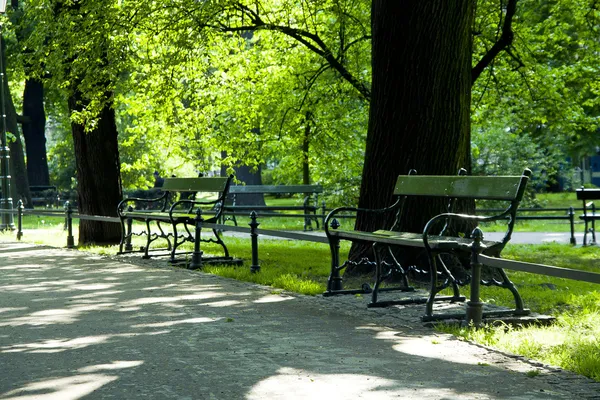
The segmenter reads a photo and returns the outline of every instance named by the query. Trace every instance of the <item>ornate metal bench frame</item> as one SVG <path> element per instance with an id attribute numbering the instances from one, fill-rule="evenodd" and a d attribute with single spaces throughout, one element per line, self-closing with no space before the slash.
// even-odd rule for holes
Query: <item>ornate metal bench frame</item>
<path id="1" fill-rule="evenodd" d="M 118 204 L 118 213 L 121 224 L 121 241 L 119 247 L 119 253 L 129 253 L 134 251 L 131 243 L 132 235 L 146 235 L 146 245 L 139 250 L 144 253 L 143 258 L 150 258 L 149 251 L 167 251 L 170 256 L 170 262 L 177 263 L 176 254 L 194 254 L 190 267 L 200 267 L 203 262 L 229 262 L 240 263 L 231 257 L 219 231 L 212 229 L 213 237 L 207 239 L 202 237 L 201 232 L 203 223 L 216 223 L 222 215 L 224 203 L 228 193 L 233 176 L 228 177 L 170 178 L 166 178 L 161 189 L 162 193 L 159 197 L 150 199 L 132 198 L 125 198 Z M 224 256 L 214 257 L 201 257 L 200 242 L 216 243 L 222 247 Z M 140 233 L 133 233 L 132 228 L 132 221 L 139 221 L 145 223 L 147 229 Z M 194 252 L 177 252 L 178 247 L 186 242 L 194 242 Z M 158 239 L 163 239 L 168 244 L 166 248 L 151 249 L 151 244 Z M 195 199 L 196 193 L 216 193 L 216 198 Z M 193 198 L 187 198 L 176 200 L 176 193 L 191 193 Z M 152 225 L 157 226 L 158 232 L 152 233 Z M 168 230 L 163 225 L 170 225 Z"/>
<path id="2" fill-rule="evenodd" d="M 463 171 L 456 176 L 418 176 L 414 171 L 398 177 L 394 192 L 396 200 L 391 206 L 380 209 L 363 209 L 351 207 L 340 207 L 330 212 L 325 221 L 325 229 L 330 245 L 332 259 L 331 270 L 325 295 L 347 294 L 371 292 L 372 299 L 369 307 L 380 307 L 394 304 L 425 303 L 424 321 L 461 317 L 456 315 L 433 316 L 433 305 L 435 301 L 464 301 L 465 297 L 460 295 L 459 287 L 468 284 L 472 278 L 458 279 L 452 274 L 445 261 L 447 256 L 471 259 L 474 239 L 470 233 L 462 237 L 448 235 L 450 225 L 456 221 L 465 221 L 477 224 L 484 222 L 506 221 L 507 229 L 502 241 L 482 241 L 477 247 L 479 253 L 493 257 L 500 257 L 500 253 L 510 240 L 514 227 L 518 205 L 522 199 L 532 172 L 526 168 L 521 176 L 466 176 Z M 372 244 L 376 261 L 370 263 L 375 265 L 376 275 L 372 292 L 367 284 L 361 290 L 343 290 L 340 271 L 356 261 L 347 261 L 340 264 L 339 249 L 341 240 Z M 402 247 L 421 248 L 426 252 L 430 282 L 430 294 L 426 299 L 416 298 L 394 301 L 378 301 L 378 293 L 385 290 L 412 291 L 407 279 L 408 268 L 401 266 L 392 250 L 401 251 Z M 447 211 L 430 219 L 425 226 L 422 233 L 396 232 L 406 199 L 412 196 L 447 198 Z M 378 214 L 396 212 L 396 218 L 390 228 L 369 232 L 340 229 L 336 216 L 343 212 L 359 212 Z M 456 199 L 500 200 L 508 203 L 507 207 L 496 215 L 486 216 L 459 214 L 453 212 Z M 479 279 L 482 285 L 494 285 L 508 289 L 514 297 L 515 307 L 509 314 L 528 314 L 529 310 L 524 309 L 522 300 L 515 286 L 501 268 L 495 268 L 493 277 L 487 280 Z M 395 272 L 402 278 L 398 287 L 381 289 L 381 283 Z M 437 296 L 440 292 L 448 287 L 452 288 L 452 296 Z M 382 260 L 385 251 L 392 263 Z M 474 232 L 481 232 L 476 228 Z"/>

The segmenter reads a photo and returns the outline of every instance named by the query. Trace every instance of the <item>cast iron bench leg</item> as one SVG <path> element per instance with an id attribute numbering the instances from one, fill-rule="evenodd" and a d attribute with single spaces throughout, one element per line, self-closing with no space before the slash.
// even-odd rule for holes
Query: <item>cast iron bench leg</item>
<path id="1" fill-rule="evenodd" d="M 330 237 L 330 248 L 332 260 L 331 263 L 331 272 L 327 284 L 327 292 L 337 291 L 342 290 L 342 279 L 339 272 L 339 257 L 340 239 L 336 237 Z"/>
<path id="2" fill-rule="evenodd" d="M 150 219 L 145 219 L 146 226 L 147 232 L 146 231 L 147 236 L 147 240 L 146 245 L 144 251 L 144 255 L 141 257 L 144 259 L 148 259 L 150 258 L 149 254 L 148 254 L 151 242 L 152 242 L 151 237 L 151 232 L 150 223 L 151 223 Z"/>

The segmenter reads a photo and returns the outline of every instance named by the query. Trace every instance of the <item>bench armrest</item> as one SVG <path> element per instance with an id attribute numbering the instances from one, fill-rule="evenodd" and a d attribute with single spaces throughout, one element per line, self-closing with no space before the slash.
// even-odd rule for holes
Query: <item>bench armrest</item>
<path id="1" fill-rule="evenodd" d="M 355 207 L 340 207 L 336 208 L 329 212 L 327 216 L 324 221 L 324 228 L 327 236 L 329 236 L 329 231 L 330 223 L 334 218 L 335 216 L 341 212 L 356 212 L 354 213 L 362 212 L 374 214 L 380 214 L 394 210 L 398 205 L 401 199 L 398 199 L 395 203 L 390 206 L 384 208 L 376 209 L 370 209 Z"/>
<path id="2" fill-rule="evenodd" d="M 147 199 L 143 198 L 136 198 L 134 197 L 126 198 L 120 201 L 117 208 L 118 214 L 119 216 L 123 216 L 123 212 L 124 212 L 128 204 L 143 203 L 147 203 L 149 204 L 154 202 L 163 201 L 163 203 L 161 207 L 161 211 L 166 211 L 166 209 L 168 198 L 168 192 L 164 192 L 161 196 L 154 198 Z"/>
<path id="3" fill-rule="evenodd" d="M 173 215 L 178 212 L 193 213 L 194 207 L 197 206 L 207 205 L 208 206 L 213 205 L 215 208 L 215 217 L 220 216 L 223 211 L 223 208 L 221 199 L 207 201 L 184 199 L 173 203 L 169 210 L 169 217 L 173 222 Z M 184 206 L 182 210 L 178 210 L 180 206 Z"/>
<path id="4" fill-rule="evenodd" d="M 435 225 L 442 221 L 447 222 L 450 220 L 475 221 L 480 222 L 491 222 L 504 219 L 510 216 L 510 212 L 505 212 L 498 215 L 490 216 L 486 216 L 451 213 L 443 213 L 434 217 L 427 222 L 423 231 L 423 241 L 426 249 L 430 252 L 431 248 L 429 245 L 429 237 L 432 236 L 431 231 Z M 510 240 L 513 224 L 509 224 L 509 227 L 502 241 L 504 245 Z"/>

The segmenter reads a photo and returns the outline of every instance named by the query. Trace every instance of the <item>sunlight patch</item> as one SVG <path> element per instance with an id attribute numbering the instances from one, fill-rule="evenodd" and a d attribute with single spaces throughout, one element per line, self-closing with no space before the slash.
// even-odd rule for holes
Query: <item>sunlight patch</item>
<path id="1" fill-rule="evenodd" d="M 20 311 L 27 310 L 27 307 L 6 307 L 4 308 L 0 308 L 0 313 L 15 311 Z"/>
<path id="2" fill-rule="evenodd" d="M 102 364 L 80 368 L 77 372 L 86 373 L 93 373 L 101 371 L 109 370 L 113 370 L 137 367 L 138 366 L 143 364 L 144 362 L 140 360 L 135 361 L 114 361 L 109 364 Z"/>
<path id="3" fill-rule="evenodd" d="M 211 307 L 224 307 L 233 306 L 241 304 L 244 304 L 244 302 L 235 300 L 222 300 L 224 301 L 220 301 L 205 303 L 199 304 Z"/>
<path id="4" fill-rule="evenodd" d="M 112 288 L 116 285 L 114 284 L 102 284 L 99 283 L 95 284 L 76 285 L 72 287 L 75 290 L 87 291 L 98 290 L 103 290 Z"/>
<path id="5" fill-rule="evenodd" d="M 478 365 L 481 361 L 480 355 L 478 351 L 466 350 L 459 348 L 472 345 L 455 339 L 451 339 L 452 335 L 443 335 L 441 336 L 427 336 L 419 338 L 406 338 L 399 340 L 397 344 L 393 345 L 393 349 L 406 354 L 442 360 L 454 363 L 473 365 Z M 455 354 L 463 354 L 458 359 Z"/>
<path id="6" fill-rule="evenodd" d="M 19 317 L 0 322 L 0 326 L 17 326 L 30 325 L 34 326 L 56 324 L 69 324 L 75 322 L 79 312 L 67 309 L 54 309 L 52 310 L 46 310 L 33 313 L 27 316 Z"/>
<path id="7" fill-rule="evenodd" d="M 252 302 L 255 303 L 268 303 L 281 302 L 294 299 L 295 298 L 291 296 L 279 295 L 268 295 L 260 298 Z"/>
<path id="8" fill-rule="evenodd" d="M 188 295 L 165 297 L 148 297 L 132 300 L 123 304 L 126 307 L 142 305 L 162 303 L 176 302 L 180 301 L 193 300 L 200 300 L 207 299 L 224 296 L 224 293 L 210 292 L 200 294 Z"/>
<path id="9" fill-rule="evenodd" d="M 215 322 L 222 319 L 221 317 L 217 318 L 200 317 L 198 318 L 194 318 L 182 320 L 167 321 L 158 323 L 142 324 L 133 325 L 132 328 L 145 328 L 162 327 L 166 327 L 183 324 L 195 324 L 200 323 Z"/>
<path id="10" fill-rule="evenodd" d="M 132 338 L 142 336 L 153 336 L 163 334 L 167 334 L 171 332 L 170 330 L 161 330 L 157 331 L 144 333 L 124 333 L 108 335 L 87 336 L 75 338 L 63 338 L 51 339 L 30 343 L 15 344 L 0 348 L 0 352 L 5 353 L 57 353 L 69 350 L 75 350 L 85 348 L 93 345 L 104 344 L 115 338 Z"/>
<path id="11" fill-rule="evenodd" d="M 118 379 L 118 376 L 110 376 L 102 374 L 90 374 L 88 375 L 82 375 L 71 377 L 50 379 L 39 382 L 30 383 L 20 388 L 0 395 L 3 400 L 53 400 L 57 399 L 64 400 L 73 400 L 80 399 L 107 384 Z"/>
<path id="12" fill-rule="evenodd" d="M 271 398 L 282 399 L 348 399 L 357 398 L 366 399 L 397 398 L 413 399 L 426 398 L 456 398 L 456 393 L 450 389 L 440 388 L 409 387 L 405 382 L 367 375 L 357 374 L 321 374 L 299 369 L 289 368 L 281 368 L 276 375 L 267 378 L 253 386 L 247 395 L 245 399 L 254 400 Z"/>

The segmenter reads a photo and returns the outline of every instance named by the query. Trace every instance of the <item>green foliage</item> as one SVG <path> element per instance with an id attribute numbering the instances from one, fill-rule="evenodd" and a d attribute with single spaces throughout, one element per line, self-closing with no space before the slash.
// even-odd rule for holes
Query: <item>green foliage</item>
<path id="1" fill-rule="evenodd" d="M 26 3 L 16 20 L 28 34 L 19 57 L 32 68 L 32 75 L 45 78 L 47 87 L 61 94 L 62 102 L 75 87 L 86 95 L 87 109 L 70 117 L 93 126 L 105 101 L 113 101 L 117 112 L 122 179 L 125 188 L 144 188 L 152 185 L 152 173 L 157 170 L 161 175 L 193 176 L 200 172 L 218 172 L 222 162 L 228 167 L 243 165 L 268 167 L 272 183 L 301 183 L 303 163 L 308 161 L 311 183 L 321 183 L 331 191 L 329 204 L 356 203 L 364 154 L 371 77 L 370 42 L 370 2 L 360 0 L 324 1 L 234 1 L 204 2 L 177 0 L 165 6 L 161 3 L 86 0 L 75 4 L 35 0 Z M 597 147 L 599 86 L 597 82 L 599 11 L 595 1 L 520 0 L 513 24 L 515 39 L 507 51 L 501 53 L 473 86 L 473 172 L 479 174 L 514 173 L 529 165 L 539 186 L 557 179 L 567 154 L 574 160 Z M 498 40 L 505 12 L 499 0 L 479 0 L 474 28 L 474 63 Z M 56 106 L 50 110 L 51 122 L 61 126 L 59 134 L 53 131 L 50 146 L 53 180 L 61 187 L 74 185 L 73 158 L 68 156 L 70 144 L 66 138 L 69 122 Z M 107 100 L 106 92 L 116 94 Z"/>
<path id="2" fill-rule="evenodd" d="M 518 1 L 517 14 L 513 20 L 514 40 L 508 51 L 502 52 L 478 80 L 473 88 L 473 125 L 475 149 L 493 149 L 499 142 L 506 151 L 504 158 L 511 157 L 525 161 L 529 160 L 538 173 L 551 178 L 560 166 L 558 159 L 570 156 L 575 162 L 581 156 L 593 154 L 598 143 L 599 87 L 595 78 L 598 74 L 599 56 L 600 8 L 597 2 L 590 0 L 574 2 L 559 0 Z M 475 28 L 475 61 L 487 51 L 497 39 L 504 15 L 497 1 L 480 0 Z M 521 155 L 516 157 L 515 152 L 522 144 Z M 495 136 L 501 136 L 491 144 L 487 143 Z M 522 153 L 529 153 L 529 158 L 523 158 Z M 480 158 L 476 153 L 474 160 Z"/>

